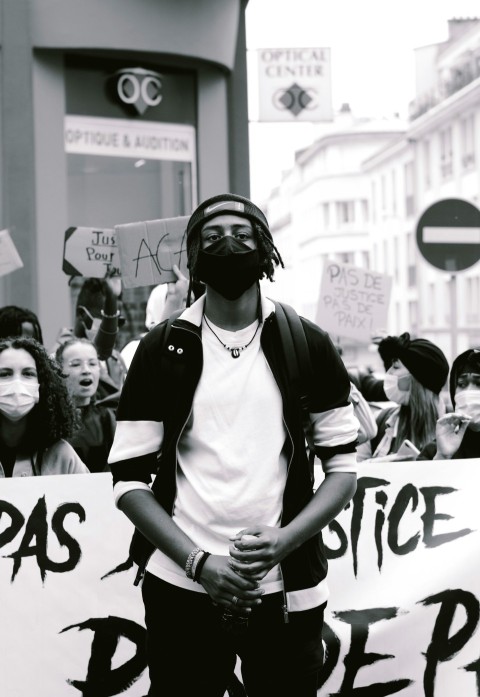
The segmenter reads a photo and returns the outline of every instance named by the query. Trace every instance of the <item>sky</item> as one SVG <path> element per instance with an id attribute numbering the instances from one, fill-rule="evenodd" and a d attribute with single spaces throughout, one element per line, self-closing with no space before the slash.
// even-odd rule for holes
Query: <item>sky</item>
<path id="1" fill-rule="evenodd" d="M 407 118 L 409 102 L 415 97 L 414 48 L 444 41 L 448 35 L 448 19 L 462 17 L 480 17 L 480 3 L 475 0 L 356 0 L 249 0 L 246 10 L 249 89 L 251 199 L 261 202 L 280 181 L 282 171 L 293 166 L 295 151 L 314 141 L 321 134 L 322 124 L 294 123 L 258 123 L 255 50 L 262 48 L 325 47 L 331 49 L 332 83 L 332 100 L 334 111 L 347 101 L 355 115 L 360 116 Z"/>

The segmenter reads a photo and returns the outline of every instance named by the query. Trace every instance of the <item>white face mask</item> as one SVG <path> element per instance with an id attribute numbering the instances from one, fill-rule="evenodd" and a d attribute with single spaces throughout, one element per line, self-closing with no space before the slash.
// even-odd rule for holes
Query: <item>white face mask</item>
<path id="1" fill-rule="evenodd" d="M 468 427 L 475 431 L 480 431 L 480 390 L 472 390 L 463 390 L 455 394 L 455 411 L 459 411 L 472 419 L 469 422 Z"/>
<path id="2" fill-rule="evenodd" d="M 12 421 L 18 421 L 30 412 L 39 400 L 39 385 L 38 381 L 31 379 L 27 381 L 18 378 L 11 381 L 0 381 L 0 412 Z"/>
<path id="3" fill-rule="evenodd" d="M 410 390 L 403 390 L 399 388 L 398 381 L 399 379 L 397 375 L 386 373 L 384 380 L 384 390 L 386 395 L 388 399 L 401 405 L 405 405 L 408 404 L 410 396 Z"/>

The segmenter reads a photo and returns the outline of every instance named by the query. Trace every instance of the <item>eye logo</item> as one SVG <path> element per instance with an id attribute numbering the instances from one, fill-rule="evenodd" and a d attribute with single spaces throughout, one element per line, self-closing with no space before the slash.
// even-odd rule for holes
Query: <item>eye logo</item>
<path id="1" fill-rule="evenodd" d="M 113 95 L 118 99 L 137 113 L 141 115 L 150 107 L 158 106 L 162 100 L 162 75 L 154 71 L 148 70 L 141 68 L 130 68 L 117 71 L 111 78 L 111 84 Z"/>
<path id="2" fill-rule="evenodd" d="M 277 109 L 282 110 L 289 110 L 294 116 L 298 116 L 304 109 L 312 109 L 316 107 L 315 91 L 311 89 L 304 89 L 295 83 L 288 88 L 279 90 L 273 95 L 273 102 Z"/>

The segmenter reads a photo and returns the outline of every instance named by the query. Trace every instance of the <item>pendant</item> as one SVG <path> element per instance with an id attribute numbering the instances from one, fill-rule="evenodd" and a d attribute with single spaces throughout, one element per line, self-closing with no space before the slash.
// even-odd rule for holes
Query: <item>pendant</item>
<path id="1" fill-rule="evenodd" d="M 230 349 L 230 350 L 232 358 L 238 358 L 240 355 L 240 350 L 237 348 L 234 348 Z"/>

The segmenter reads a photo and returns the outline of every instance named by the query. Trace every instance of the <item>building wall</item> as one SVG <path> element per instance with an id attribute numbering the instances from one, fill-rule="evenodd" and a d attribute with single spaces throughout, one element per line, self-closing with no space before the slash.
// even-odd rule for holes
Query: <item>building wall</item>
<path id="1" fill-rule="evenodd" d="M 362 255 L 367 250 L 371 269 L 392 276 L 392 290 L 386 332 L 395 335 L 408 331 L 413 335 L 429 338 L 441 347 L 450 361 L 467 347 L 480 346 L 480 261 L 455 274 L 434 268 L 420 254 L 416 238 L 418 222 L 423 212 L 434 202 L 457 197 L 480 207 L 480 20 L 459 20 L 452 23 L 450 38 L 446 43 L 419 49 L 417 57 L 417 96 L 411 107 L 411 118 L 402 133 L 388 143 L 363 136 L 363 151 L 356 146 L 342 123 L 342 132 L 311 144 L 298 155 L 294 168 L 284 175 L 282 183 L 272 194 L 268 202 L 268 214 L 279 250 L 288 250 L 286 271 L 280 273 L 278 286 L 284 298 L 313 320 L 314 299 L 320 282 L 319 275 L 324 257 L 339 258 L 348 254 L 350 262 L 363 266 L 366 260 Z M 353 201 L 353 222 L 340 224 L 336 202 Z M 368 219 L 361 219 L 363 197 L 368 199 Z M 370 362 L 368 352 L 358 349 L 356 360 Z M 355 346 L 343 356 L 354 362 Z M 330 210 L 326 221 L 325 205 Z"/>
<path id="2" fill-rule="evenodd" d="M 303 315 L 316 322 L 324 260 L 335 260 L 353 264 L 360 267 L 380 270 L 372 264 L 370 231 L 371 221 L 370 183 L 362 168 L 363 161 L 388 143 L 397 140 L 404 133 L 404 124 L 396 120 L 387 124 L 373 120 L 357 120 L 352 114 L 347 125 L 343 114 L 337 123 L 332 124 L 331 132 L 297 154 L 294 168 L 286 174 L 278 188 L 273 192 L 266 205 L 267 213 L 276 244 L 285 260 L 286 269 L 277 271 L 274 287 L 267 289 L 278 298 L 290 303 Z M 343 337 L 334 337 L 341 343 L 345 362 L 349 364 L 368 364 L 379 370 L 381 365 L 369 347 Z"/>
<path id="3" fill-rule="evenodd" d="M 244 13 L 247 0 L 183 0 L 174 3 L 166 0 L 38 0 L 1 0 L 0 5 L 0 162 L 0 228 L 8 227 L 24 264 L 23 268 L 0 279 L 0 305 L 15 304 L 32 308 L 40 317 L 46 345 L 52 345 L 59 327 L 72 325 L 72 301 L 62 265 L 64 231 L 73 224 L 68 219 L 67 194 L 67 164 L 63 136 L 66 101 L 65 57 L 77 55 L 104 61 L 108 59 L 124 62 L 125 67 L 151 65 L 194 72 L 195 84 L 197 154 L 196 191 L 192 192 L 194 202 L 220 191 L 231 190 L 249 196 L 248 128 L 246 82 Z M 146 299 L 141 302 L 143 312 Z"/>

